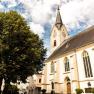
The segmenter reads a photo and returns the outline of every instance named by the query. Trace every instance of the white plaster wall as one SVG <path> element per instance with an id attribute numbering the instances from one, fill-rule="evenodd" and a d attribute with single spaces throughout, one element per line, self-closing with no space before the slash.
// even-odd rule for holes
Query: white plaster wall
<path id="1" fill-rule="evenodd" d="M 46 89 L 46 86 L 43 84 L 47 81 L 45 81 L 46 75 L 47 69 L 46 71 L 47 66 L 45 65 L 42 72 L 43 76 L 42 74 L 42 84 L 41 89 Z"/>
<path id="2" fill-rule="evenodd" d="M 94 48 L 93 50 L 94 46 L 92 47 L 88 49 L 87 48 L 90 58 L 91 66 L 93 74 L 94 77 Z"/>
<path id="3" fill-rule="evenodd" d="M 60 74 L 60 83 L 63 83 L 63 79 L 64 67 L 63 60 L 64 59 L 60 58 L 59 63 L 60 68 L 59 66 Z"/>
<path id="4" fill-rule="evenodd" d="M 47 85 L 47 92 L 51 92 L 51 79 L 52 80 L 56 81 L 62 84 L 59 85 L 59 91 L 64 93 L 66 90 L 64 92 L 65 87 L 64 80 L 67 76 L 70 78 L 71 82 L 71 87 L 72 93 L 75 93 L 75 89 L 78 88 L 77 84 L 78 84 L 76 80 L 77 80 L 77 79 L 76 75 L 78 75 L 74 73 L 76 73 L 75 70 L 76 65 L 73 63 L 77 63 L 76 62 L 76 61 L 74 62 L 74 58 L 75 60 L 77 59 L 78 73 L 79 74 L 80 88 L 84 89 L 84 88 L 88 87 L 87 84 L 89 82 L 91 82 L 91 86 L 94 87 L 94 67 L 93 69 L 94 65 L 94 50 L 91 49 L 94 48 L 94 46 L 90 46 L 92 47 L 88 47 L 82 48 L 76 51 L 76 53 L 75 52 L 68 55 L 62 56 L 59 58 L 53 61 L 56 61 L 55 66 L 55 71 L 56 71 L 55 75 L 50 75 L 51 73 L 51 68 L 50 70 L 51 66 L 51 62 L 48 62 L 47 65 L 47 71 L 46 69 L 47 73 L 47 77 L 46 80 L 47 78 L 47 83 L 50 84 L 50 85 Z M 83 63 L 82 54 L 83 50 L 84 50 L 88 51 L 90 58 L 91 64 L 93 75 L 93 77 L 87 78 L 85 76 L 84 67 Z M 65 74 L 64 62 L 64 58 L 67 57 L 68 57 L 70 61 L 70 72 L 66 73 Z M 76 54 L 76 58 L 75 59 L 75 54 Z M 59 78 L 56 78 L 57 77 Z"/>
<path id="5" fill-rule="evenodd" d="M 91 87 L 94 87 L 94 51 L 91 49 L 94 48 L 94 46 L 90 46 L 92 47 L 86 47 L 78 51 L 77 52 L 77 61 L 79 74 L 80 88 L 82 88 L 84 91 L 84 88 L 88 88 L 88 84 L 86 83 L 90 82 L 91 83 Z M 86 78 L 85 76 L 84 63 L 83 65 L 82 52 L 85 50 L 88 52 L 90 59 L 91 66 L 93 74 L 93 77 L 90 77 Z"/>
<path id="6" fill-rule="evenodd" d="M 75 89 L 79 87 L 77 87 L 77 82 L 72 82 L 71 85 L 71 89 L 73 94 L 75 94 Z"/>
<path id="7" fill-rule="evenodd" d="M 84 66 L 83 62 L 82 53 L 84 51 L 77 51 L 76 55 L 77 59 L 78 71 L 79 76 L 78 74 L 79 77 L 79 80 L 83 80 L 85 77 Z"/>
<path id="8" fill-rule="evenodd" d="M 75 75 L 75 64 L 74 57 L 75 59 L 75 54 L 73 54 L 70 58 L 70 67 L 71 71 L 70 69 L 71 73 L 71 80 L 76 80 Z"/>
<path id="9" fill-rule="evenodd" d="M 52 31 L 50 41 L 51 49 L 50 49 L 52 53 L 60 44 L 60 31 L 54 26 L 53 30 Z M 53 34 L 54 36 L 54 30 L 56 32 L 56 36 L 54 38 Z M 56 46 L 54 46 L 54 40 L 56 40 Z"/>
<path id="10" fill-rule="evenodd" d="M 56 26 L 53 27 L 50 38 L 50 43 L 51 49 L 50 49 L 52 53 L 57 47 L 59 47 L 62 42 L 69 37 L 68 36 L 68 35 L 66 27 L 63 25 L 62 26 L 60 30 L 58 30 Z M 55 39 L 56 41 L 56 46 L 53 46 L 54 42 Z M 56 36 L 54 38 L 54 30 L 56 32 Z"/>
<path id="11" fill-rule="evenodd" d="M 47 75 L 47 83 L 50 85 L 47 85 L 47 92 L 49 93 L 51 89 L 51 84 L 50 86 L 51 82 L 51 78 L 52 80 L 51 73 L 51 62 L 47 63 L 47 72 L 48 70 Z"/>

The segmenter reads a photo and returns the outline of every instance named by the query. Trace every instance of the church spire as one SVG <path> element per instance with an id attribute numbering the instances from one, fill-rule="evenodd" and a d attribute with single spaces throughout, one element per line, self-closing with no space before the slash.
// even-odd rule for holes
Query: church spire
<path id="1" fill-rule="evenodd" d="M 58 7 L 57 11 L 58 9 L 57 14 L 57 15 L 55 24 L 58 29 L 60 29 L 63 23 L 62 24 L 62 19 L 61 18 L 59 6 Z"/>
<path id="2" fill-rule="evenodd" d="M 55 49 L 61 45 L 68 37 L 68 33 L 66 28 L 62 21 L 60 13 L 60 10 L 58 6 L 57 12 L 56 21 L 53 27 L 51 34 L 51 41 L 50 39 L 51 47 L 51 52 L 55 51 Z"/>

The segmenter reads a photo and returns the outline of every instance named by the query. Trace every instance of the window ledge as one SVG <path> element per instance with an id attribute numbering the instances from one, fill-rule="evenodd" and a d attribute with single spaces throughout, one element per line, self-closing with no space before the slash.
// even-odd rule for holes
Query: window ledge
<path id="1" fill-rule="evenodd" d="M 91 49 L 94 51 L 94 48 Z"/>
<path id="2" fill-rule="evenodd" d="M 71 72 L 69 71 L 65 72 L 62 74 L 67 74 Z"/>
<path id="3" fill-rule="evenodd" d="M 52 75 L 54 75 L 54 73 L 49 74 Z"/>
<path id="4" fill-rule="evenodd" d="M 85 79 L 90 79 L 94 78 L 94 77 L 85 77 Z"/>

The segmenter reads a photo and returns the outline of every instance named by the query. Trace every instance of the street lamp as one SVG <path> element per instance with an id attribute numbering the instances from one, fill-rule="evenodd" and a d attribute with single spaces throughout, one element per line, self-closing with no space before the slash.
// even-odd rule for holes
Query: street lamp
<path id="1" fill-rule="evenodd" d="M 52 87 L 51 94 L 55 94 L 54 87 L 54 82 L 52 80 L 51 85 Z"/>
<path id="2" fill-rule="evenodd" d="M 51 84 L 52 86 L 52 91 L 54 88 L 54 82 L 52 80 Z"/>
<path id="3" fill-rule="evenodd" d="M 91 88 L 91 83 L 89 82 L 87 83 L 89 88 Z"/>
<path id="4" fill-rule="evenodd" d="M 89 82 L 87 83 L 89 90 L 90 94 L 92 90 L 91 87 L 91 83 Z"/>

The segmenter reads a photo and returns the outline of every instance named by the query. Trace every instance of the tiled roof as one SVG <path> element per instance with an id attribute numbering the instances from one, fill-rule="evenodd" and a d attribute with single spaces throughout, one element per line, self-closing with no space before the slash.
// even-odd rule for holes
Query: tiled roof
<path id="1" fill-rule="evenodd" d="M 82 32 L 81 32 L 74 36 L 69 38 L 64 42 L 62 43 L 60 47 L 59 47 L 50 55 L 46 61 L 49 61 L 54 59 L 55 58 L 59 57 L 59 56 L 72 51 L 80 47 L 87 45 L 91 43 L 94 43 L 94 26 L 91 27 L 87 29 Z"/>

